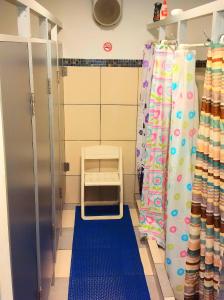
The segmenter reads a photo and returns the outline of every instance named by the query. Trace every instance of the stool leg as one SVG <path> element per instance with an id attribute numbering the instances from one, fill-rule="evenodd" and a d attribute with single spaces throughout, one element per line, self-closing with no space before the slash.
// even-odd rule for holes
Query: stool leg
<path id="1" fill-rule="evenodd" d="M 82 173 L 81 178 L 81 215 L 82 219 L 85 219 L 85 192 L 84 177 Z"/>
<path id="2" fill-rule="evenodd" d="M 81 217 L 84 221 L 85 217 L 85 198 L 84 200 L 85 196 L 85 176 L 84 178 L 85 174 L 84 175 L 85 168 L 84 151 L 84 149 L 82 149 L 81 162 Z"/>
<path id="3" fill-rule="evenodd" d="M 120 215 L 121 219 L 123 216 L 123 203 L 124 205 L 123 200 L 123 186 L 120 186 Z"/>

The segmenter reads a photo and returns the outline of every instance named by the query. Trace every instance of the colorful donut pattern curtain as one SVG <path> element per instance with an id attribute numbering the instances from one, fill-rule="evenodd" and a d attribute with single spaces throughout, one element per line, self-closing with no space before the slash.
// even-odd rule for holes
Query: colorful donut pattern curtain
<path id="1" fill-rule="evenodd" d="M 174 292 L 175 298 L 179 300 L 184 298 L 184 288 L 185 270 L 188 242 L 188 229 L 190 221 L 190 211 L 192 195 L 192 186 L 194 167 L 196 155 L 196 142 L 199 122 L 198 111 L 198 96 L 195 78 L 195 52 L 186 50 L 175 51 L 172 82 L 172 107 L 169 150 L 168 169 L 167 202 L 166 244 L 166 267 L 170 282 Z"/>
<path id="2" fill-rule="evenodd" d="M 150 95 L 148 101 L 146 119 L 146 151 L 144 167 L 144 175 L 142 193 L 140 214 L 141 234 L 144 235 L 150 236 L 156 239 L 159 245 L 165 248 L 165 234 L 164 230 L 165 218 L 166 193 L 167 175 L 167 166 L 170 124 L 170 120 L 172 100 L 171 96 L 172 74 L 172 70 L 174 55 L 174 50 L 164 46 L 162 47 L 157 45 L 155 48 L 155 53 L 154 64 Z"/>
<path id="3" fill-rule="evenodd" d="M 154 62 L 154 46 L 150 42 L 145 45 L 143 52 L 142 78 L 142 81 L 140 97 L 140 102 L 138 108 L 137 134 L 136 159 L 137 172 L 139 185 L 139 191 L 141 195 L 144 173 L 145 156 L 146 150 L 146 134 L 145 130 L 147 119 L 146 121 L 148 98 L 149 98 L 151 89 L 152 73 Z"/>
<path id="4" fill-rule="evenodd" d="M 190 236 L 188 248 L 188 254 L 186 266 L 185 291 L 185 299 L 190 300 L 196 299 L 207 300 L 215 300 L 223 295 L 221 290 L 219 296 L 220 279 L 220 275 L 223 276 L 224 235 L 224 47 L 218 44 L 212 44 L 208 52 L 207 66 L 204 87 L 204 95 L 202 101 L 199 132 L 197 146 L 197 153 L 195 173 L 193 188 L 193 197 L 191 211 L 191 219 L 189 229 Z"/>
<path id="5" fill-rule="evenodd" d="M 144 77 L 143 84 L 151 82 L 146 94 L 147 98 L 139 112 L 143 111 L 144 131 L 139 127 L 144 133 L 144 146 L 139 154 L 144 156 L 141 161 L 141 166 L 144 170 L 144 175 L 141 199 L 140 214 L 140 230 L 141 234 L 155 239 L 159 245 L 166 249 L 166 266 L 170 281 L 177 300 L 184 299 L 184 290 L 185 268 L 189 235 L 188 228 L 190 221 L 190 213 L 194 165 L 196 156 L 196 142 L 199 122 L 198 115 L 198 97 L 195 79 L 195 52 L 186 50 L 174 50 L 167 46 L 156 45 L 154 50 L 153 63 L 153 70 L 147 73 L 148 77 Z"/>

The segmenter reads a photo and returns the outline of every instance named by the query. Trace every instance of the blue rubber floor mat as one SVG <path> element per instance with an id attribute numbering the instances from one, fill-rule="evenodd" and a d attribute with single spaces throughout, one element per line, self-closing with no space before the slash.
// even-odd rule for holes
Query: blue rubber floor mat
<path id="1" fill-rule="evenodd" d="M 124 206 L 124 219 L 116 220 L 82 221 L 81 217 L 81 210 L 79 206 L 76 210 L 75 226 L 73 242 L 72 257 L 70 275 L 68 300 L 150 300 L 148 289 L 140 257 L 128 206 Z M 112 207 L 88 207 L 88 214 L 93 215 L 97 213 L 104 215 L 106 213 L 110 215 L 116 213 L 116 208 Z"/>

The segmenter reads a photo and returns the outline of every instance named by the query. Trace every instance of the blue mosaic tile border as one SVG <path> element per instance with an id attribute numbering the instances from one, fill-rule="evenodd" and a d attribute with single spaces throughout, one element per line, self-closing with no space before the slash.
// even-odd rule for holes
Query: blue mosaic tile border
<path id="1" fill-rule="evenodd" d="M 110 67 L 141 67 L 142 65 L 142 60 L 136 60 L 116 59 L 77 59 L 65 58 L 59 63 L 62 64 L 64 65 L 62 66 L 83 66 Z"/>
<path id="2" fill-rule="evenodd" d="M 97 67 L 141 67 L 142 65 L 142 60 L 137 60 L 117 59 L 83 59 L 67 58 L 63 58 L 65 59 L 60 59 L 60 65 L 67 66 L 75 66 L 90 67 L 88 66 Z M 196 67 L 199 68 L 205 68 L 206 66 L 206 60 L 197 60 L 196 63 Z"/>

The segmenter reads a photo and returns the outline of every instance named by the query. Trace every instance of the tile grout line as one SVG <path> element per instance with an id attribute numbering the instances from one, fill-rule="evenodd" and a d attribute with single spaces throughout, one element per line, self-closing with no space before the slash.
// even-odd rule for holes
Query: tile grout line
<path id="1" fill-rule="evenodd" d="M 100 102 L 100 129 L 99 127 L 100 132 L 99 137 L 100 139 L 99 144 L 102 145 L 102 81 L 101 83 L 102 79 L 102 67 L 100 67 L 100 100 L 99 98 Z M 101 190 L 99 187 L 98 194 L 101 199 Z M 99 170 L 101 170 L 101 162 L 99 159 Z"/>
<path id="2" fill-rule="evenodd" d="M 89 139 L 84 140 L 74 139 L 73 140 L 67 139 L 68 140 L 64 140 L 64 142 L 97 142 L 99 141 L 100 143 L 100 140 L 94 139 L 93 140 Z M 109 140 L 103 139 L 102 142 L 111 142 L 109 141 L 114 142 L 134 142 L 137 140 L 129 140 L 121 139 L 123 140 L 113 139 L 115 140 L 111 139 Z"/>
<path id="3" fill-rule="evenodd" d="M 81 176 L 81 174 L 69 174 L 64 176 L 70 177 L 74 177 Z M 133 173 L 123 173 L 124 177 L 125 175 L 128 176 L 134 176 L 137 174 Z"/>
<path id="4" fill-rule="evenodd" d="M 100 136 L 99 134 L 100 140 L 100 144 L 101 146 L 102 138 L 102 130 L 101 132 L 102 128 L 102 81 L 101 83 L 102 79 L 102 67 L 100 67 L 100 100 L 99 98 L 100 102 Z"/>
<path id="5" fill-rule="evenodd" d="M 88 104 L 89 103 L 65 103 L 64 106 L 126 106 L 130 107 L 128 106 L 132 107 L 134 106 L 135 107 L 139 105 L 135 104 L 129 104 L 113 103 L 102 103 L 100 100 L 100 103 L 94 103 L 96 104 L 92 103 Z"/>

